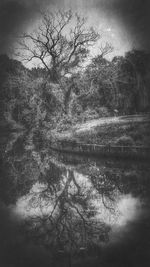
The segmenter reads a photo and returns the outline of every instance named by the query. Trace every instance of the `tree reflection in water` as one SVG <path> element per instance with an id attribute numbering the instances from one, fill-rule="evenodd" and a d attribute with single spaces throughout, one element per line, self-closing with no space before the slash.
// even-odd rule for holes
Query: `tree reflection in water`
<path id="1" fill-rule="evenodd" d="M 46 149 L 40 151 L 36 151 L 23 144 L 21 135 L 21 141 L 22 149 L 21 151 L 19 143 L 14 144 L 13 152 L 7 152 L 7 160 L 2 159 L 2 175 L 0 181 L 0 198 L 8 207 L 11 203 L 11 209 L 22 219 L 19 230 L 23 236 L 23 241 L 18 241 L 20 237 L 15 239 L 12 236 L 13 242 L 19 251 L 20 247 L 20 242 L 24 243 L 21 255 L 24 255 L 25 247 L 30 246 L 27 244 L 34 244 L 41 252 L 41 248 L 48 252 L 48 261 L 57 262 L 56 258 L 59 258 L 58 266 L 69 266 L 70 263 L 62 263 L 64 257 L 70 260 L 70 256 L 73 260 L 95 258 L 100 255 L 100 259 L 98 259 L 98 265 L 101 260 L 101 255 L 105 256 L 105 249 L 107 246 L 107 251 L 106 255 L 116 255 L 115 263 L 118 262 L 118 248 L 113 251 L 110 248 L 114 241 L 119 243 L 121 238 L 126 238 L 127 234 L 128 224 L 132 225 L 132 232 L 127 235 L 134 238 L 138 233 L 143 233 L 144 239 L 140 236 L 138 241 L 138 250 L 148 247 L 147 243 L 143 242 L 149 242 L 147 226 L 150 220 L 142 215 L 144 219 L 139 227 L 133 226 L 141 211 L 144 211 L 149 202 L 150 189 L 149 170 L 148 164 L 140 162 L 140 163 L 106 159 L 101 159 L 82 157 L 68 154 L 60 154 L 52 153 Z M 10 247 L 9 251 L 15 254 L 16 249 L 7 242 Z M 128 243 L 132 248 L 137 247 L 130 238 Z M 16 262 L 16 266 L 24 266 Z M 123 256 L 126 260 L 126 251 Z M 137 252 L 136 257 L 141 254 Z M 6 255 L 8 250 L 6 245 Z M 34 259 L 31 254 L 30 259 Z M 104 259 L 104 264 L 108 259 Z M 26 264 L 32 267 L 32 264 Z M 93 262 L 91 266 L 95 266 Z M 72 266 L 78 266 L 78 262 L 77 264 Z"/>
<path id="2" fill-rule="evenodd" d="M 25 227 L 28 233 L 28 237 L 32 240 L 44 245 L 53 255 L 57 252 L 63 251 L 65 253 L 78 253 L 79 256 L 85 249 L 88 253 L 99 253 L 101 245 L 109 241 L 109 235 L 114 224 L 121 223 L 120 217 L 121 215 L 121 202 L 123 198 L 130 195 L 130 201 L 132 201 L 132 196 L 136 199 L 140 194 L 140 198 L 145 197 L 145 193 L 144 184 L 139 181 L 144 168 L 134 169 L 133 165 L 129 167 L 116 167 L 116 163 L 98 164 L 92 160 L 87 164 L 81 162 L 75 166 L 61 162 L 50 158 L 49 166 L 40 176 L 37 183 L 34 184 L 27 195 L 19 199 L 16 207 L 16 211 L 23 215 L 25 219 Z M 144 180 L 147 181 L 147 175 Z"/>
<path id="3" fill-rule="evenodd" d="M 31 189 L 29 194 L 18 202 L 18 209 L 26 208 L 24 214 L 25 218 L 30 230 L 29 233 L 38 237 L 38 242 L 41 242 L 52 250 L 58 249 L 62 249 L 66 251 L 78 251 L 82 247 L 87 248 L 93 244 L 99 244 L 99 242 L 107 240 L 110 227 L 105 223 L 96 219 L 97 210 L 92 201 L 95 193 L 87 177 L 86 181 L 82 180 L 84 177 L 71 170 L 66 170 L 60 177 L 60 181 L 58 178 L 57 184 L 52 182 L 50 179 L 41 184 L 38 183 Z"/>

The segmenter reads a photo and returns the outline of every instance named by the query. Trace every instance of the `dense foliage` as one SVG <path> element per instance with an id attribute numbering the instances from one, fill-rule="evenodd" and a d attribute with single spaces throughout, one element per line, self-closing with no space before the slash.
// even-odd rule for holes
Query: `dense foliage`
<path id="1" fill-rule="evenodd" d="M 46 69 L 35 68 L 31 70 L 25 68 L 19 61 L 10 59 L 6 56 L 2 55 L 0 60 L 1 78 L 1 122 L 6 122 L 10 124 L 30 130 L 39 129 L 40 130 L 57 128 L 62 130 L 67 128 L 74 123 L 81 122 L 90 119 L 113 115 L 123 115 L 149 111 L 150 95 L 149 89 L 150 81 L 149 73 L 150 67 L 150 55 L 143 51 L 129 51 L 124 57 L 115 57 L 111 62 L 107 60 L 100 55 L 96 56 L 84 71 L 75 73 L 71 76 L 61 78 L 57 84 L 46 80 Z"/>

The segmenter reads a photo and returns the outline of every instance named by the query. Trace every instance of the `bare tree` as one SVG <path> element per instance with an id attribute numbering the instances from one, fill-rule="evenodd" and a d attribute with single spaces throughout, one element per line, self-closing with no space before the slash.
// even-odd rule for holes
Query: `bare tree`
<path id="1" fill-rule="evenodd" d="M 90 204 L 89 199 L 91 188 L 87 189 L 87 194 L 83 193 L 83 188 L 75 176 L 73 171 L 70 169 L 66 170 L 62 176 L 60 176 L 61 184 L 53 184 L 48 177 L 48 183 L 46 184 L 38 190 L 30 190 L 30 199 L 29 203 L 28 210 L 33 209 L 38 207 L 40 211 L 40 214 L 31 215 L 31 217 L 27 218 L 27 228 L 31 222 L 32 227 L 33 235 L 36 235 L 37 239 L 42 239 L 42 241 L 49 246 L 53 247 L 57 247 L 57 249 L 63 248 L 64 250 L 71 251 L 79 251 L 79 248 L 87 248 L 90 242 L 92 247 L 92 237 L 97 236 L 97 244 L 101 242 L 100 238 L 108 238 L 108 234 L 109 230 L 106 224 L 100 221 L 95 218 L 96 210 L 94 206 Z M 51 206 L 51 211 L 50 209 L 48 213 L 44 211 L 46 205 L 47 209 Z M 106 205 L 103 199 L 103 205 L 109 209 Z M 63 181 L 62 178 L 66 178 Z"/>
<path id="2" fill-rule="evenodd" d="M 80 16 L 76 13 L 74 16 L 71 11 L 71 10 L 63 12 L 59 11 L 54 13 L 42 13 L 42 20 L 36 31 L 28 33 L 24 33 L 19 43 L 20 45 L 20 52 L 24 52 L 19 54 L 23 59 L 28 62 L 34 59 L 38 59 L 43 65 L 46 69 L 50 78 L 54 81 L 58 81 L 59 77 L 68 73 L 73 69 L 79 66 L 81 62 L 83 62 L 87 56 L 89 51 L 89 47 L 94 45 L 101 36 L 92 28 L 86 28 L 86 19 Z"/>
<path id="3" fill-rule="evenodd" d="M 100 55 L 102 58 L 110 53 L 112 53 L 114 49 L 112 45 L 110 43 L 106 42 L 105 44 L 101 44 L 99 48 L 100 52 Z"/>

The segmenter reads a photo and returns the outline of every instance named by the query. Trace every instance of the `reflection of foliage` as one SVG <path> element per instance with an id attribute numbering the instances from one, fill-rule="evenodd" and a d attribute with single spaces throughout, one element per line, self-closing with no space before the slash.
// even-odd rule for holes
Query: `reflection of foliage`
<path id="1" fill-rule="evenodd" d="M 114 211 L 112 205 L 115 199 L 116 194 L 116 190 L 118 189 L 114 183 L 112 179 L 108 179 L 109 175 L 109 172 L 104 170 L 101 170 L 95 166 L 92 166 L 90 169 L 90 178 L 92 183 L 94 187 L 97 191 L 101 197 L 104 207 L 112 211 Z M 107 204 L 108 202 L 109 204 L 109 205 Z"/>
<path id="2" fill-rule="evenodd" d="M 8 161 L 3 161 L 1 165 L 1 176 L 0 180 L 1 196 L 1 200 L 7 203 L 15 203 L 18 198 L 19 197 L 25 194 L 27 194 L 33 184 L 37 178 L 38 177 L 37 168 L 36 164 L 29 159 L 27 158 L 23 160 L 25 161 L 17 160 L 15 161 L 12 159 L 10 157 Z"/>
<path id="3" fill-rule="evenodd" d="M 149 184 L 149 172 L 147 168 L 147 167 L 148 166 L 141 163 L 137 168 L 137 164 L 131 164 L 131 167 L 128 163 L 124 164 L 121 168 L 119 161 L 119 166 L 116 161 L 116 165 L 115 169 L 114 167 L 110 162 L 107 167 L 99 167 L 91 164 L 90 171 L 90 178 L 94 187 L 99 193 L 105 197 L 110 200 L 110 203 L 113 202 L 117 192 L 123 194 L 128 194 L 132 192 L 132 195 L 136 197 L 140 195 L 142 197 L 144 197 L 147 191 L 147 184 Z M 109 205 L 108 208 L 110 208 Z"/>

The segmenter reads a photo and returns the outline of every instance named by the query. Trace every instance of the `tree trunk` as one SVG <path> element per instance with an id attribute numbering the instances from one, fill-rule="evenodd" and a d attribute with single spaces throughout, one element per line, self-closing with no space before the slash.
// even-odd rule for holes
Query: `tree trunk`
<path id="1" fill-rule="evenodd" d="M 68 114 L 69 110 L 69 104 L 72 90 L 72 87 L 70 86 L 64 96 L 64 103 L 65 109 L 65 113 Z"/>

